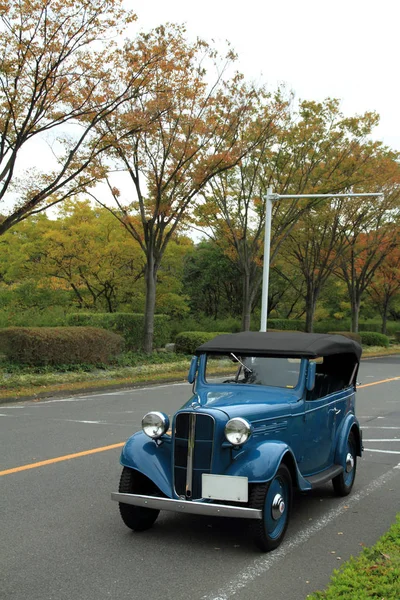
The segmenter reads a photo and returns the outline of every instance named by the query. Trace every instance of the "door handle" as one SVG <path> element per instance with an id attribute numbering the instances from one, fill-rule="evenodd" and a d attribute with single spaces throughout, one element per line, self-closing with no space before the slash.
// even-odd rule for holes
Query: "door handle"
<path id="1" fill-rule="evenodd" d="M 336 409 L 336 408 L 334 409 L 335 415 L 337 415 L 341 413 L 341 409 Z"/>

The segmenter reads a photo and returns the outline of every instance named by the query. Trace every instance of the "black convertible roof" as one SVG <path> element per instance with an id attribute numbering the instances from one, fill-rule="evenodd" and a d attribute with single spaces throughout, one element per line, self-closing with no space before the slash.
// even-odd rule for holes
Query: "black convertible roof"
<path id="1" fill-rule="evenodd" d="M 353 354 L 359 362 L 363 350 L 358 343 L 344 336 L 336 334 L 319 334 L 295 332 L 244 332 L 232 334 L 222 334 L 196 348 L 196 354 L 206 353 L 219 354 L 234 352 L 256 356 L 265 355 L 283 357 L 297 357 L 314 358 L 342 354 Z"/>

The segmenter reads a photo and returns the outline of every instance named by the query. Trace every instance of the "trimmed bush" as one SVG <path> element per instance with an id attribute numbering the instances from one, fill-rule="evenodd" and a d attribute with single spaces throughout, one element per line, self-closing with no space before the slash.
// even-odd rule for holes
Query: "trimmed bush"
<path id="1" fill-rule="evenodd" d="M 326 333 L 331 334 L 337 334 L 351 339 L 359 343 L 360 345 L 362 342 L 361 335 L 362 334 L 345 331 L 331 331 Z"/>
<path id="2" fill-rule="evenodd" d="M 212 339 L 218 335 L 221 335 L 221 332 L 182 332 L 176 336 L 175 340 L 176 346 L 176 352 L 187 354 L 194 354 L 195 350 L 202 344 Z"/>
<path id="3" fill-rule="evenodd" d="M 10 362 L 31 365 L 100 364 L 108 363 L 123 351 L 124 342 L 122 337 L 109 331 L 90 327 L 43 327 L 35 328 L 11 327 L 0 330 L 0 353 L 4 354 Z"/>
<path id="4" fill-rule="evenodd" d="M 77 326 L 91 326 L 109 330 L 122 335 L 125 341 L 125 346 L 127 350 L 143 350 L 144 328 L 144 315 L 132 313 L 74 313 L 67 316 L 67 321 L 68 325 Z M 155 315 L 154 326 L 154 336 L 153 347 L 158 348 L 163 347 L 166 343 L 170 341 L 171 333 L 170 318 L 165 315 Z"/>
<path id="5" fill-rule="evenodd" d="M 286 331 L 300 331 L 304 332 L 305 328 L 305 321 L 301 320 L 289 319 L 267 319 L 267 323 L 268 329 Z"/>
<path id="6" fill-rule="evenodd" d="M 362 344 L 368 346 L 378 346 L 389 347 L 389 338 L 385 335 L 380 333 L 374 332 L 366 332 L 362 331 L 360 332 Z"/>

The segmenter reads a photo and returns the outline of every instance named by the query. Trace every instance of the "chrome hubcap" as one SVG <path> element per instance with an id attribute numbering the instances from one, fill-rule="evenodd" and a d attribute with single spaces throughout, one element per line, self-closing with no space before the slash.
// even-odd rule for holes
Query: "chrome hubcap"
<path id="1" fill-rule="evenodd" d="M 277 493 L 279 494 L 276 494 L 273 500 L 271 510 L 272 517 L 274 520 L 278 520 L 282 515 L 285 509 L 285 503 L 283 498 L 281 494 Z"/>
<path id="2" fill-rule="evenodd" d="M 351 453 L 348 453 L 346 457 L 346 472 L 348 473 L 353 469 L 354 465 L 354 459 Z"/>

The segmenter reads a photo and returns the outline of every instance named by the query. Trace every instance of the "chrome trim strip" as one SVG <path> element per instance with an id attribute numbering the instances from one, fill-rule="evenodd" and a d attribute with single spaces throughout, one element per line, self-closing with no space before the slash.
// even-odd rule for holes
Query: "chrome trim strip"
<path id="1" fill-rule="evenodd" d="M 192 498 L 193 469 L 194 453 L 195 439 L 196 413 L 190 413 L 189 418 L 188 446 L 187 463 L 186 479 L 186 483 L 185 490 L 186 498 Z"/>
<path id="2" fill-rule="evenodd" d="M 111 494 L 111 499 L 115 501 L 139 507 L 160 510 L 166 510 L 176 512 L 213 516 L 231 517 L 251 519 L 262 519 L 262 511 L 258 509 L 220 504 L 202 502 L 179 500 L 142 495 L 115 492 Z"/>
<path id="3" fill-rule="evenodd" d="M 274 420 L 284 419 L 290 417 L 303 416 L 305 413 L 298 413 L 289 415 L 285 414 L 266 418 L 254 420 L 250 422 L 253 426 L 256 423 L 264 422 Z M 319 410 L 337 402 L 344 400 L 351 397 L 355 394 L 354 390 L 351 394 L 338 398 L 336 398 L 325 404 L 314 409 L 308 411 L 306 412 L 310 412 L 315 410 Z M 304 400 L 304 402 L 316 402 L 322 399 L 322 398 L 315 400 Z M 327 396 L 334 394 L 341 393 L 339 392 L 333 392 Z"/>
<path id="4" fill-rule="evenodd" d="M 335 399 L 335 400 L 321 406 L 307 410 L 305 410 L 305 413 L 306 415 L 312 412 L 314 412 L 318 410 L 322 410 L 322 409 L 335 404 L 338 402 L 345 400 L 350 397 L 354 395 L 352 394 L 350 394 L 350 395 Z M 313 401 L 306 401 L 309 402 L 315 402 Z"/>

